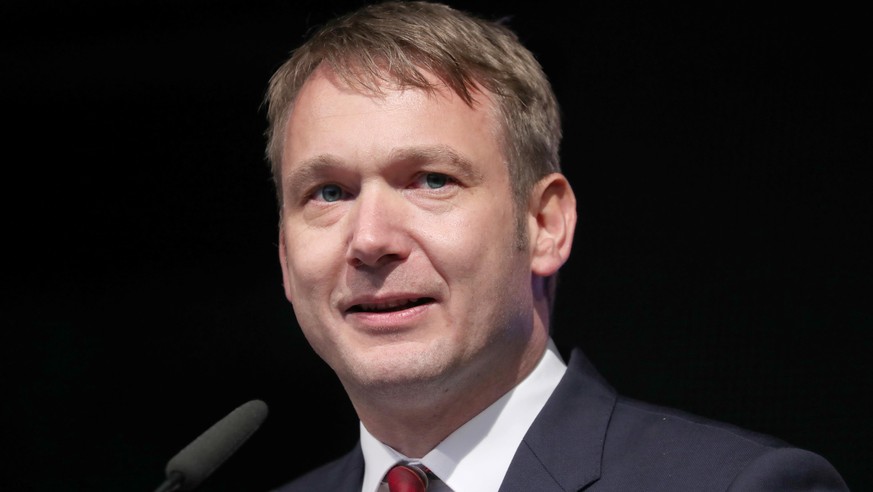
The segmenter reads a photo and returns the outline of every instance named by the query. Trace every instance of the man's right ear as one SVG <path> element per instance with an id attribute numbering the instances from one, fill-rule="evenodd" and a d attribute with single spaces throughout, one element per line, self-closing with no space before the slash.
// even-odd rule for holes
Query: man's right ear
<path id="1" fill-rule="evenodd" d="M 292 300 L 290 285 L 290 281 L 288 267 L 286 243 L 285 239 L 283 226 L 280 223 L 279 230 L 279 234 L 278 249 L 279 257 L 282 273 L 283 286 L 286 298 L 290 303 Z"/>

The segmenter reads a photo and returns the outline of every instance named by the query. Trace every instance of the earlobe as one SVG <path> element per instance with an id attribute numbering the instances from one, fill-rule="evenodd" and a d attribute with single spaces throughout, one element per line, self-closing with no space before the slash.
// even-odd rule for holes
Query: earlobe
<path id="1" fill-rule="evenodd" d="M 532 220 L 531 243 L 531 268 L 533 273 L 542 277 L 554 275 L 570 256 L 577 218 L 575 195 L 566 177 L 559 173 L 553 173 L 543 178 L 534 188 L 531 198 L 531 216 Z"/>

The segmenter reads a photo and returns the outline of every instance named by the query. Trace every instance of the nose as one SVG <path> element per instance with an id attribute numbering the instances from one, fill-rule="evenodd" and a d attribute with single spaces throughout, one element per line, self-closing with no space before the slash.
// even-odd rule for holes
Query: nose
<path id="1" fill-rule="evenodd" d="M 351 266 L 358 267 L 363 266 L 374 267 L 381 266 L 407 258 L 411 250 L 411 240 L 407 230 L 406 203 L 401 194 L 387 185 L 374 184 L 373 186 L 363 188 L 356 198 L 348 218 L 348 244 L 346 259 Z"/>

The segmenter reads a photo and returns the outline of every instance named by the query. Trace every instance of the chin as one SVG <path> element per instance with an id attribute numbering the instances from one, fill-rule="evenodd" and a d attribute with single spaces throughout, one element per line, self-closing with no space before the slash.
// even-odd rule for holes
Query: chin
<path id="1" fill-rule="evenodd" d="M 417 343 L 409 343 L 371 349 L 365 354 L 360 354 L 351 360 L 348 369 L 349 374 L 363 386 L 377 390 L 381 388 L 386 389 L 407 387 L 411 385 L 431 384 L 440 379 L 446 366 L 444 362 L 434 356 L 436 351 L 431 347 Z"/>

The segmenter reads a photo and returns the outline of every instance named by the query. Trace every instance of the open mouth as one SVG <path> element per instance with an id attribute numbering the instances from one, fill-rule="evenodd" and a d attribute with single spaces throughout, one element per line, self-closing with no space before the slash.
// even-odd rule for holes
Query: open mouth
<path id="1" fill-rule="evenodd" d="M 433 302 L 434 298 L 425 297 L 419 298 L 390 301 L 378 303 L 364 303 L 355 305 L 349 308 L 348 312 L 363 312 L 372 313 L 393 312 L 400 311 Z"/>

